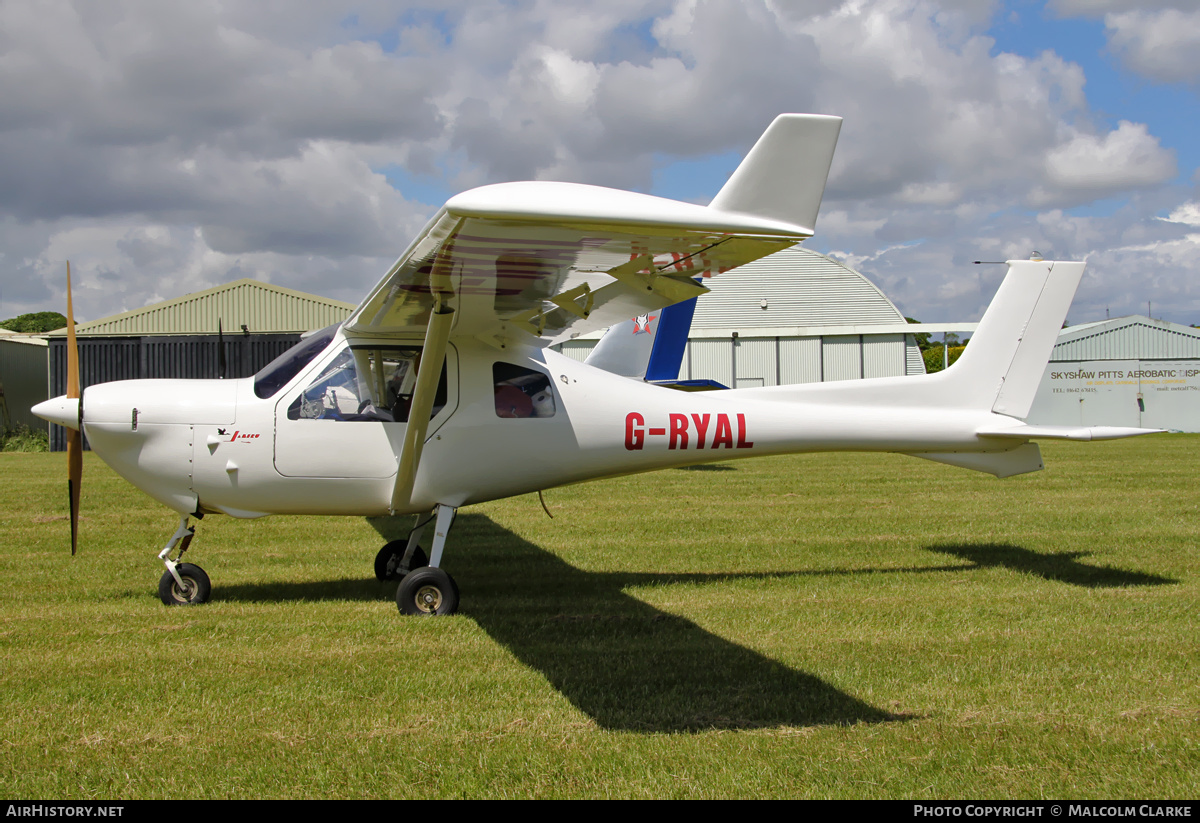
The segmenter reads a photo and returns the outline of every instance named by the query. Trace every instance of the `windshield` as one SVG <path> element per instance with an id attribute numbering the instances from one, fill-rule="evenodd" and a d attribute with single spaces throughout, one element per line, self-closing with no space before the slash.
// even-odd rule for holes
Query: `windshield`
<path id="1" fill-rule="evenodd" d="M 277 392 L 329 345 L 340 324 L 333 324 L 304 339 L 272 361 L 256 374 L 254 386 L 255 394 L 260 398 L 269 398 Z"/>
<path id="2" fill-rule="evenodd" d="M 290 403 L 287 414 L 288 419 L 362 421 L 408 422 L 420 363 L 420 349 L 412 347 L 381 347 L 377 345 L 346 347 Z M 443 361 L 439 383 L 435 393 L 431 416 L 435 416 L 447 403 L 447 367 Z"/>

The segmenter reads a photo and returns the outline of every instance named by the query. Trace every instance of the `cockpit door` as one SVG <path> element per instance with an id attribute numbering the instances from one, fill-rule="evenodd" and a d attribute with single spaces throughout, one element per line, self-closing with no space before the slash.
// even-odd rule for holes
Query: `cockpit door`
<path id="1" fill-rule="evenodd" d="M 296 388 L 283 393 L 275 408 L 275 468 L 281 475 L 294 477 L 353 478 L 387 478 L 395 475 L 407 424 L 411 393 L 420 364 L 420 347 L 357 345 L 344 345 L 314 366 Z M 447 346 L 446 360 L 426 437 L 433 437 L 458 406 L 458 361 L 455 347 Z"/>

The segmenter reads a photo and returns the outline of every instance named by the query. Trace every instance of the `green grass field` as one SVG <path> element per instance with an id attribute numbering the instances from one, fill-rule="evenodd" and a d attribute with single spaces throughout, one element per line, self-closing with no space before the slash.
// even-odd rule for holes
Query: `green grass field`
<path id="1" fill-rule="evenodd" d="M 156 598 L 160 550 L 177 519 L 87 454 L 80 555 L 70 557 L 63 454 L 0 454 L 0 717 L 0 796 L 25 798 L 268 797 L 679 797 L 1196 798 L 1200 771 L 1200 552 L 1199 436 L 1164 435 L 1107 444 L 1044 444 L 1047 472 L 1005 480 L 895 455 L 808 455 L 664 472 L 547 491 L 552 521 L 532 495 L 462 510 L 444 562 L 463 590 L 462 612 L 452 618 L 403 618 L 393 604 L 395 585 L 375 582 L 370 565 L 384 538 L 400 535 L 408 523 L 345 518 L 204 519 L 188 556 L 212 576 L 214 600 L 203 607 L 167 609 Z"/>

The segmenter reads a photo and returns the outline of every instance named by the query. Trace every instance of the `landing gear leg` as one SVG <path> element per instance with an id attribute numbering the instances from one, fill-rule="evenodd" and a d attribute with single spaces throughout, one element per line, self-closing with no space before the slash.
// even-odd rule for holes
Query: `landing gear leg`
<path id="1" fill-rule="evenodd" d="M 399 610 L 404 614 L 424 616 L 455 614 L 459 604 L 459 590 L 453 578 L 439 567 L 447 536 L 456 516 L 456 507 L 438 505 L 436 512 L 435 534 L 428 567 L 415 570 L 405 576 L 399 586 L 396 599 Z"/>
<path id="2" fill-rule="evenodd" d="M 447 537 L 456 517 L 457 509 L 451 506 L 439 504 L 436 509 L 436 515 L 435 534 L 431 550 L 429 567 L 440 567 L 440 562 Z"/>
<path id="3" fill-rule="evenodd" d="M 159 588 L 159 595 L 164 605 L 192 605 L 205 602 L 210 598 L 211 584 L 207 575 L 199 566 L 180 562 L 194 535 L 196 529 L 188 526 L 188 515 L 181 515 L 180 524 L 166 546 L 158 556 L 163 562 L 167 570 L 160 579 Z M 172 561 L 169 556 L 178 544 L 179 550 L 176 560 Z"/>

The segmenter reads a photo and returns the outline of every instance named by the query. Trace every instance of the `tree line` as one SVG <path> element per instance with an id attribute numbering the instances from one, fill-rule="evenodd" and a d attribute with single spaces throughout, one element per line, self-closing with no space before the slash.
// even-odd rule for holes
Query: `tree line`
<path id="1" fill-rule="evenodd" d="M 65 316 L 57 312 L 44 311 L 40 312 L 24 314 L 14 318 L 0 321 L 0 328 L 20 333 L 42 333 L 64 328 L 67 324 Z"/>
<path id="2" fill-rule="evenodd" d="M 939 340 L 932 340 L 931 333 L 921 333 L 913 335 L 922 355 L 927 373 L 933 373 L 943 370 L 946 366 L 947 354 L 950 366 L 960 357 L 970 339 L 960 339 L 955 332 L 949 332 L 944 335 L 944 342 Z M 910 317 L 904 317 L 908 323 L 919 323 L 920 321 Z"/>

